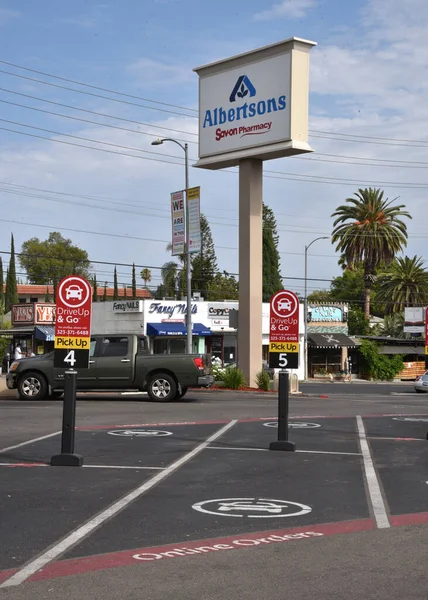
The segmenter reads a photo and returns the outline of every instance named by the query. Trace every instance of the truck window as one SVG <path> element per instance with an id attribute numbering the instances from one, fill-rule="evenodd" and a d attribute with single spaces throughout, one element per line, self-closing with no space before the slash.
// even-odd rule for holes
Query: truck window
<path id="1" fill-rule="evenodd" d="M 95 350 L 97 342 L 96 338 L 91 338 L 90 345 L 90 351 L 89 356 L 92 357 L 94 356 L 95 352 Z"/>
<path id="2" fill-rule="evenodd" d="M 101 357 L 117 357 L 126 356 L 128 353 L 128 337 L 111 336 L 103 337 L 101 347 Z"/>
<path id="3" fill-rule="evenodd" d="M 138 348 L 139 353 L 147 353 L 148 349 L 147 339 L 144 337 L 140 337 L 139 340 L 139 350 Z"/>

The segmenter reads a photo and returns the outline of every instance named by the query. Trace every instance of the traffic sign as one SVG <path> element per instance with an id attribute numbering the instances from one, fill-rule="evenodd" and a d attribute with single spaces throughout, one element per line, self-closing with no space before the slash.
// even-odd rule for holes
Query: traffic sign
<path id="1" fill-rule="evenodd" d="M 294 292 L 286 290 L 281 290 L 272 296 L 270 303 L 270 322 L 269 345 L 269 366 L 272 368 L 298 368 L 299 346 L 299 309 L 300 305 L 299 300 Z"/>
<path id="2" fill-rule="evenodd" d="M 60 282 L 57 290 L 56 305 L 55 339 L 54 346 L 54 366 L 61 368 L 89 368 L 90 335 L 92 296 L 92 290 L 88 281 L 81 276 L 73 275 L 63 278 Z"/>

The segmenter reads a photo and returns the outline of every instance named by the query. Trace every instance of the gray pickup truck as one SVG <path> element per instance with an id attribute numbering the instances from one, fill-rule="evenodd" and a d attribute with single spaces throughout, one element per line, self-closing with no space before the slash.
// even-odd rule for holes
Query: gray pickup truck
<path id="1" fill-rule="evenodd" d="M 167 402 L 181 399 L 190 387 L 210 387 L 215 380 L 211 372 L 211 357 L 206 354 L 178 354 L 162 355 L 150 354 L 146 336 L 134 334 L 116 334 L 91 336 L 89 368 L 78 369 L 77 386 L 78 391 L 146 391 L 152 401 Z M 35 400 L 60 398 L 63 393 L 65 368 L 54 368 L 54 352 L 40 356 L 21 359 L 12 363 L 6 378 L 8 389 L 18 389 L 19 398 L 23 400 Z"/>

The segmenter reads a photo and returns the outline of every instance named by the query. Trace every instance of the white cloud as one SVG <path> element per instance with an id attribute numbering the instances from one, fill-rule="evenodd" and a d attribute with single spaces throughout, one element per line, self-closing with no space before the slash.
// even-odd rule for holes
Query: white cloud
<path id="1" fill-rule="evenodd" d="M 10 20 L 15 18 L 19 18 L 21 15 L 21 13 L 17 11 L 9 9 L 4 8 L 0 8 L 0 25 L 2 25 L 6 23 Z"/>
<path id="2" fill-rule="evenodd" d="M 268 21 L 280 18 L 286 18 L 293 19 L 305 17 L 308 10 L 315 6 L 315 0 L 283 0 L 283 1 L 273 5 L 271 8 L 260 12 L 254 15 L 254 20 L 261 21 Z"/>

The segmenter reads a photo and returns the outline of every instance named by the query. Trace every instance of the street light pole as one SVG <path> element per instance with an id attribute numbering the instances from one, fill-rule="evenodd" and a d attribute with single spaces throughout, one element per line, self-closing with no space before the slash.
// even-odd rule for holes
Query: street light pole
<path id="1" fill-rule="evenodd" d="M 192 352 L 192 319 L 191 310 L 192 306 L 191 281 L 190 239 L 189 214 L 188 196 L 189 184 L 188 146 L 188 143 L 182 144 L 176 140 L 171 138 L 163 138 L 152 141 L 151 145 L 160 145 L 167 141 L 173 142 L 174 143 L 181 147 L 185 155 L 185 194 L 186 198 L 185 207 L 186 237 L 186 281 L 187 293 L 186 328 L 186 353 L 191 354 Z"/>
<path id="2" fill-rule="evenodd" d="M 308 310 L 307 287 L 307 256 L 308 250 L 312 244 L 319 240 L 324 239 L 330 239 L 326 236 L 322 236 L 315 239 L 310 242 L 305 248 L 304 273 L 304 380 L 306 381 L 308 378 L 308 337 L 307 333 L 308 321 Z"/>

